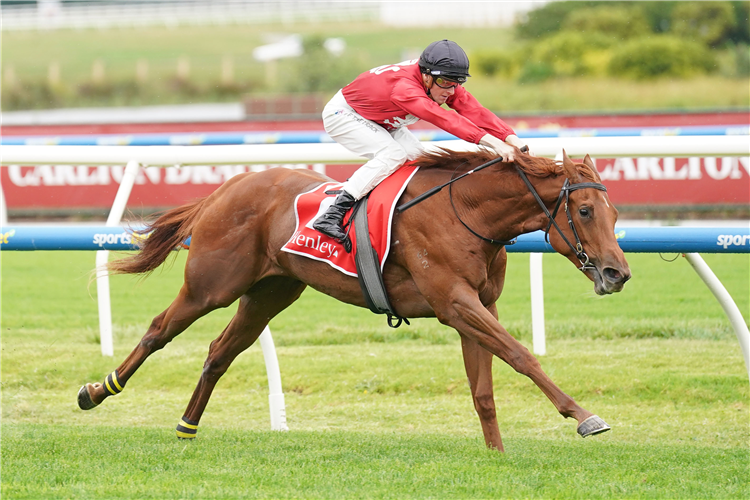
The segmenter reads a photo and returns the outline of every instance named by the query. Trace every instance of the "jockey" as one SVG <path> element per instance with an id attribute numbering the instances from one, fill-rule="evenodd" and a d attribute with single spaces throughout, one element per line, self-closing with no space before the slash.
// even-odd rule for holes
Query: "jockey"
<path id="1" fill-rule="evenodd" d="M 422 119 L 468 142 L 492 148 L 507 161 L 513 161 L 516 149 L 526 146 L 508 125 L 484 107 L 462 86 L 469 76 L 469 60 L 464 51 L 453 41 L 441 40 L 431 44 L 424 50 L 419 59 L 378 67 L 363 73 L 337 93 L 324 108 L 322 115 L 325 129 L 329 136 L 351 151 L 369 159 L 344 184 L 333 204 L 313 224 L 313 228 L 343 244 L 347 252 L 351 251 L 351 242 L 342 226 L 344 216 L 353 205 L 408 160 L 414 159 L 425 149 L 407 127 Z M 458 113 L 441 108 L 444 103 Z"/>

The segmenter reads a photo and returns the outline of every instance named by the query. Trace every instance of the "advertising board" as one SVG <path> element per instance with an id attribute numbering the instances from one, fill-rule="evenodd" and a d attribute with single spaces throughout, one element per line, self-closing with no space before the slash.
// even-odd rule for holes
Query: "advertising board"
<path id="1" fill-rule="evenodd" d="M 608 188 L 611 200 L 620 207 L 750 207 L 750 157 L 640 158 L 595 158 L 597 169 Z M 39 211 L 68 213 L 92 211 L 105 211 L 110 208 L 124 171 L 124 166 L 58 165 L 4 165 L 0 170 L 0 180 L 9 214 Z M 294 164 L 290 165 L 253 165 L 205 166 L 178 168 L 145 167 L 140 170 L 128 204 L 128 209 L 149 211 L 173 207 L 199 197 L 207 196 L 228 179 L 242 173 L 280 167 L 311 169 L 326 175 L 337 181 L 344 181 L 358 166 L 356 165 Z M 139 124 L 101 126 L 97 130 L 80 126 L 3 127 L 4 137 L 43 137 L 38 134 L 66 136 L 94 133 L 134 134 L 139 132 L 158 133 L 207 132 L 221 130 L 269 131 L 271 126 L 280 131 L 309 130 L 320 131 L 323 124 L 315 122 L 288 122 L 268 123 L 236 122 L 221 124 Z M 551 117 L 519 118 L 509 121 L 523 136 L 523 128 L 530 123 L 542 130 L 557 127 L 565 131 L 569 125 L 594 127 L 619 126 L 669 126 L 679 120 L 679 125 L 747 125 L 747 115 L 696 115 L 673 116 L 651 115 L 618 117 Z M 429 125 L 420 123 L 420 127 L 429 129 Z"/>
<path id="2" fill-rule="evenodd" d="M 731 205 L 750 206 L 750 157 L 706 158 L 669 158 L 635 158 L 595 159 L 597 169 L 608 188 L 610 199 L 618 206 L 640 205 L 657 206 Z M 125 167 L 56 165 L 24 166 L 12 165 L 3 168 L 1 181 L 10 213 L 14 210 L 53 209 L 107 209 L 111 206 Z M 229 178 L 242 173 L 262 171 L 271 168 L 298 168 L 314 170 L 327 175 L 337 181 L 343 181 L 356 169 L 357 165 L 294 164 L 280 165 L 168 167 L 147 167 L 140 170 L 130 198 L 129 207 L 156 209 L 176 206 L 192 199 L 209 195 Z"/>

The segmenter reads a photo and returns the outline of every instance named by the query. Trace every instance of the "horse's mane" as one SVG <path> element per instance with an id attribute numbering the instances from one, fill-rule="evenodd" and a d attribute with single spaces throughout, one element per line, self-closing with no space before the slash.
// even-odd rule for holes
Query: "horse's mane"
<path id="1" fill-rule="evenodd" d="M 497 153 L 483 147 L 478 151 L 455 151 L 443 148 L 439 148 L 431 152 L 426 151 L 416 158 L 413 163 L 421 168 L 442 168 L 452 170 L 461 165 L 466 165 L 467 169 L 475 167 L 497 158 Z M 562 162 L 543 157 L 536 157 L 517 152 L 515 163 L 525 173 L 530 176 L 542 178 L 561 175 L 565 175 L 562 166 Z M 576 163 L 578 172 L 587 179 L 593 182 L 601 182 L 599 175 L 583 163 Z M 505 168 L 510 168 L 510 163 L 504 163 Z"/>

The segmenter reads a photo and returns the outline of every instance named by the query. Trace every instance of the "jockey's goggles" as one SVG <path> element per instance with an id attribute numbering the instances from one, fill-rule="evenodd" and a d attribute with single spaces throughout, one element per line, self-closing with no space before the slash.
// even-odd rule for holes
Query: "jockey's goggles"
<path id="1" fill-rule="evenodd" d="M 453 81 L 443 77 L 439 76 L 438 77 L 434 77 L 434 81 L 437 86 L 444 89 L 448 89 L 455 88 L 461 85 L 461 83 Z"/>

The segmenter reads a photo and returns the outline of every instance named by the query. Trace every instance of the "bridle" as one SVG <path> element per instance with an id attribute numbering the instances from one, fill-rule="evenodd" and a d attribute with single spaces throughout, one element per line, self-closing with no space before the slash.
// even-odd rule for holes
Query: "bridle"
<path id="1" fill-rule="evenodd" d="M 551 214 L 524 172 L 518 166 L 514 164 L 514 166 L 524 182 L 546 215 L 549 219 L 549 223 L 545 230 L 545 242 L 549 242 L 549 233 L 553 225 L 563 240 L 576 255 L 582 266 L 578 268 L 583 272 L 597 269 L 590 263 L 590 259 L 583 249 L 581 241 L 572 219 L 569 208 L 569 197 L 571 192 L 581 189 L 591 188 L 606 192 L 607 188 L 603 184 L 594 182 L 590 182 L 571 184 L 567 178 L 564 183 L 559 194 L 554 210 Z M 574 246 L 565 235 L 557 223 L 555 219 L 564 198 L 565 200 L 564 208 L 569 225 L 574 235 L 576 244 Z"/>
<path id="2" fill-rule="evenodd" d="M 607 188 L 602 183 L 590 182 L 572 184 L 566 179 L 558 196 L 554 210 L 550 212 L 524 172 L 514 162 L 514 167 L 545 214 L 550 219 L 545 231 L 545 242 L 549 243 L 549 234 L 553 225 L 570 249 L 575 253 L 581 264 L 579 270 L 583 272 L 597 269 L 590 262 L 589 257 L 583 249 L 581 241 L 572 219 L 569 208 L 569 197 L 571 192 L 582 189 L 591 188 L 606 192 Z M 494 159 L 463 174 L 442 185 L 436 187 L 401 205 L 397 209 L 401 212 L 437 193 L 445 186 L 449 186 L 449 197 L 455 214 L 458 219 L 472 234 L 489 243 L 503 246 L 515 244 L 518 239 L 508 240 L 498 240 L 486 237 L 476 232 L 461 219 L 453 202 L 452 189 L 453 182 L 503 160 L 500 156 Z M 569 225 L 575 237 L 575 245 L 573 245 L 560 228 L 555 219 L 562 204 L 564 198 L 565 202 L 564 207 Z"/>

